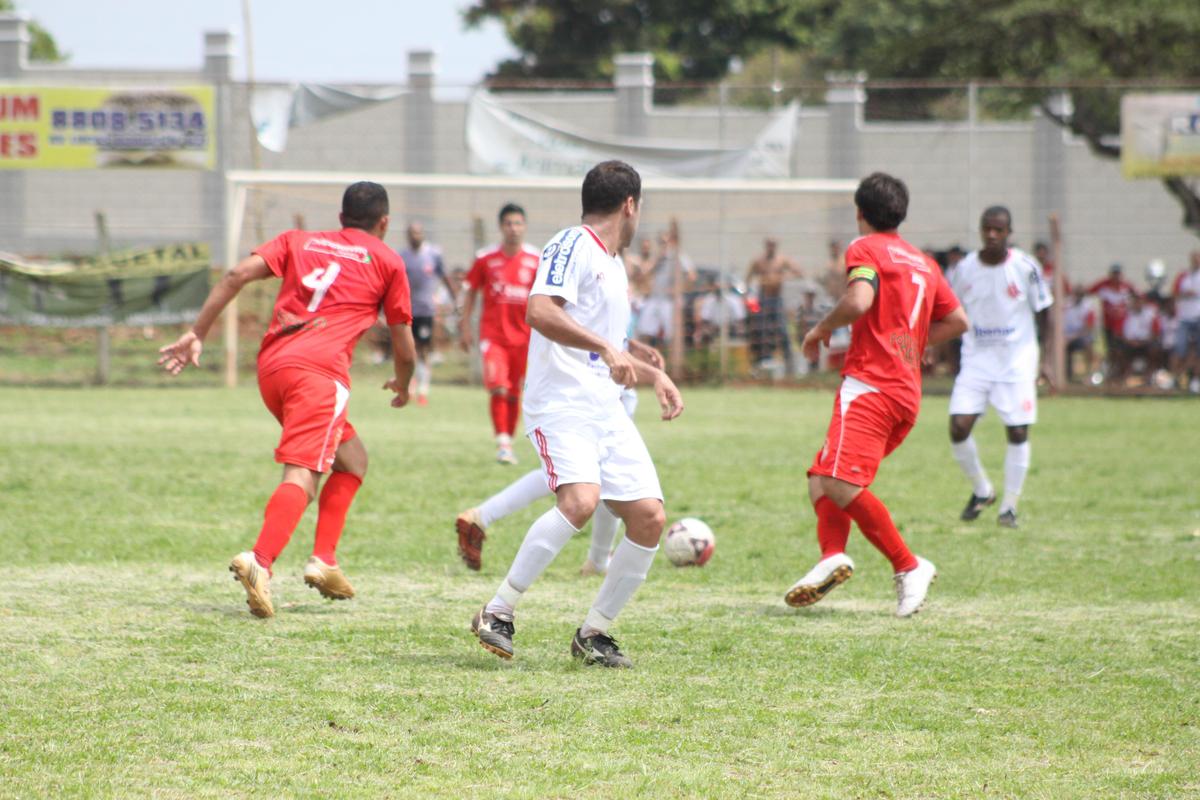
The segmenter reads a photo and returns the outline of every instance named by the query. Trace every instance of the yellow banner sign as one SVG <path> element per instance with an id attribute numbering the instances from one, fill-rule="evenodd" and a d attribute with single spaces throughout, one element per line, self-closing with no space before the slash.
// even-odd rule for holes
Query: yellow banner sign
<path id="1" fill-rule="evenodd" d="M 214 89 L 210 85 L 138 89 L 0 85 L 0 169 L 82 169 L 136 167 L 211 169 L 215 166 Z"/>

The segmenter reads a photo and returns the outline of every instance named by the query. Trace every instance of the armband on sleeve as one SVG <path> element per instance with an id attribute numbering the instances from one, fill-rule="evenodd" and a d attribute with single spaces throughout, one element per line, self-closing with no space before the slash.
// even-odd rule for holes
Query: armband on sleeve
<path id="1" fill-rule="evenodd" d="M 872 287 L 877 293 L 879 288 L 879 277 L 877 271 L 872 267 L 863 265 L 855 267 L 849 270 L 847 280 L 847 286 L 857 281 L 865 281 L 871 284 Z"/>

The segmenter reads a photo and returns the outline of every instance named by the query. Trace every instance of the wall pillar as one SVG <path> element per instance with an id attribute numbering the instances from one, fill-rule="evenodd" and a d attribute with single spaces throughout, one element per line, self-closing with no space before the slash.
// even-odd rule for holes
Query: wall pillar
<path id="1" fill-rule="evenodd" d="M 654 84 L 653 69 L 654 59 L 651 53 L 624 53 L 616 55 L 614 83 L 616 91 L 616 110 L 615 131 L 618 135 L 640 137 L 646 136 L 649 131 L 649 115 L 653 106 L 653 94 Z"/>

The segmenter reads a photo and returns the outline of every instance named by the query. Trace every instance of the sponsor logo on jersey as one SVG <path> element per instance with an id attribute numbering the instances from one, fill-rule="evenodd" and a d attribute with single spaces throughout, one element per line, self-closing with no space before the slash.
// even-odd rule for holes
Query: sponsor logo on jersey
<path id="1" fill-rule="evenodd" d="M 564 286 L 567 268 L 576 245 L 582 234 L 577 230 L 572 229 L 562 236 L 561 242 L 551 243 L 543 254 L 543 258 L 549 262 L 546 283 L 552 286 Z"/>
<path id="2" fill-rule="evenodd" d="M 887 248 L 889 255 L 894 263 L 905 265 L 923 272 L 931 272 L 925 258 L 922 254 L 912 252 L 896 245 L 888 245 Z"/>
<path id="3" fill-rule="evenodd" d="M 305 241 L 303 250 L 351 260 L 366 264 L 372 263 L 366 247 L 347 245 L 319 238 L 314 238 Z"/>

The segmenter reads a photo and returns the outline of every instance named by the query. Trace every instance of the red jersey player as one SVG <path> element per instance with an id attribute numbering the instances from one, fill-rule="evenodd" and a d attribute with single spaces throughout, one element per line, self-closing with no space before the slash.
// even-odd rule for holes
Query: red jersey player
<path id="1" fill-rule="evenodd" d="M 190 331 L 160 350 L 159 364 L 173 375 L 199 362 L 203 339 L 223 309 L 247 283 L 272 277 L 283 279 L 270 325 L 263 339 L 258 358 L 258 382 L 263 402 L 283 427 L 274 459 L 284 465 L 283 478 L 266 505 L 264 523 L 254 548 L 233 558 L 230 569 L 244 586 L 251 613 L 261 618 L 274 616 L 269 583 L 272 563 L 285 547 L 325 473 L 332 471 L 320 494 L 314 548 L 304 570 L 304 581 L 329 599 L 349 599 L 355 592 L 336 562 L 335 551 L 350 506 L 367 470 L 367 451 L 346 418 L 350 386 L 349 369 L 355 342 L 373 325 L 382 307 L 392 337 L 395 377 L 383 387 L 393 391 L 392 407 L 405 406 L 415 358 L 409 288 L 403 262 L 382 240 L 387 231 L 389 206 L 386 190 L 376 183 L 358 182 L 345 189 L 340 217 L 342 230 L 320 232 L 288 231 L 260 247 L 226 274 L 212 290 Z"/>
<path id="2" fill-rule="evenodd" d="M 884 173 L 874 173 L 861 182 L 854 196 L 860 237 L 846 250 L 847 288 L 838 305 L 806 334 L 802 345 L 806 359 L 814 361 L 834 330 L 852 324 L 851 339 L 827 437 L 808 472 L 810 497 L 816 513 L 822 560 L 788 590 L 784 600 L 793 607 L 813 604 L 851 576 L 855 565 L 845 553 L 852 519 L 868 540 L 892 562 L 898 597 L 897 616 L 906 617 L 918 612 L 937 571 L 932 563 L 910 553 L 884 505 L 869 489 L 882 459 L 900 445 L 916 421 L 921 397 L 921 359 L 924 348 L 957 337 L 967 329 L 968 319 L 935 263 L 900 237 L 896 230 L 907 214 L 908 190 L 902 181 Z"/>
<path id="3" fill-rule="evenodd" d="M 502 242 L 499 246 L 479 252 L 465 279 L 467 289 L 460 325 L 461 345 L 469 351 L 471 337 L 469 327 L 476 294 L 483 296 L 479 330 L 479 347 L 482 360 L 484 384 L 490 395 L 490 409 L 497 446 L 497 460 L 504 465 L 518 463 L 511 442 L 520 410 L 520 395 L 525 374 L 530 331 L 526 318 L 527 299 L 539 265 L 540 252 L 524 244 L 526 225 L 524 209 L 510 202 L 499 211 L 499 224 Z"/>

